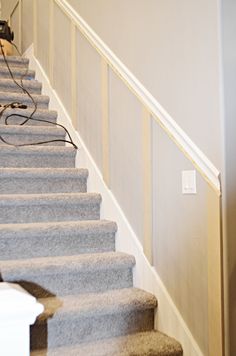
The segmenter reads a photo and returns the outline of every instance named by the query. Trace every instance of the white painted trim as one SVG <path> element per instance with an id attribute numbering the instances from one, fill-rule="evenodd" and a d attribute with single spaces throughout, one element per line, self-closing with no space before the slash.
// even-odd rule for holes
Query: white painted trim
<path id="1" fill-rule="evenodd" d="M 59 6 L 69 18 L 73 20 L 77 27 L 90 43 L 100 54 L 106 60 L 109 65 L 135 95 L 143 104 L 153 117 L 167 133 L 170 137 L 190 160 L 203 177 L 205 179 L 211 184 L 218 194 L 221 195 L 220 173 L 214 165 L 194 143 L 166 111 L 150 93 L 106 45 L 101 39 L 73 8 L 66 0 L 53 0 Z"/>
<path id="2" fill-rule="evenodd" d="M 102 196 L 102 200 L 101 217 L 116 221 L 118 227 L 118 231 L 116 239 L 116 246 L 117 250 L 125 252 L 134 255 L 136 259 L 136 266 L 134 269 L 134 286 L 142 288 L 154 294 L 158 300 L 158 316 L 156 313 L 155 324 L 157 329 L 164 332 L 180 341 L 183 347 L 185 356 L 203 356 L 201 351 L 182 317 L 161 280 L 156 271 L 149 263 L 143 252 L 143 249 L 137 237 L 112 193 L 107 187 L 99 170 L 78 133 L 74 129 L 71 120 L 67 112 L 57 94 L 51 86 L 47 76 L 40 64 L 34 56 L 33 45 L 24 53 L 30 60 L 30 65 L 32 69 L 36 70 L 37 79 L 43 83 L 43 90 L 44 94 L 49 95 L 51 108 L 57 110 L 59 122 L 66 125 L 74 141 L 79 146 L 76 162 L 76 167 L 86 167 L 89 169 L 88 190 L 100 192 Z"/>
<path id="3" fill-rule="evenodd" d="M 18 355 L 30 356 L 30 352 L 29 348 L 30 340 L 29 326 L 35 323 L 36 317 L 43 312 L 44 308 L 42 304 L 38 303 L 36 299 L 23 289 L 20 285 L 6 282 L 0 282 L 0 328 L 1 354 L 5 356 L 20 356 Z"/>

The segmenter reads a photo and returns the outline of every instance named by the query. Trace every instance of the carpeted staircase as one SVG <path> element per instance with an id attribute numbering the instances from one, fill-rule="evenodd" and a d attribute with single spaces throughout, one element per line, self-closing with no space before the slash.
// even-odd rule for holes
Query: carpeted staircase
<path id="1" fill-rule="evenodd" d="M 38 356 L 142 356 L 182 356 L 182 349 L 178 342 L 154 330 L 154 311 L 157 306 L 157 301 L 153 295 L 133 287 L 132 272 L 135 261 L 132 256 L 119 252 L 115 252 L 115 236 L 117 228 L 115 222 L 100 220 L 101 196 L 96 193 L 86 192 L 86 185 L 88 174 L 87 169 L 75 168 L 76 149 L 60 142 L 45 145 L 16 147 L 0 143 L 0 268 L 2 281 L 17 282 L 32 294 L 38 298 L 45 308 L 44 312 L 31 329 L 31 356 Z M 23 120 L 16 115 L 23 114 L 30 115 L 33 105 L 29 97 L 18 88 L 10 77 L 2 57 L 0 57 L 0 104 L 18 101 L 27 105 L 27 110 L 7 108 L 1 119 L 0 134 L 4 139 L 15 144 L 61 139 L 66 136 L 63 129 L 44 122 L 29 121 L 23 126 L 19 125 Z M 56 112 L 48 110 L 49 97 L 41 95 L 41 84 L 34 79 L 35 71 L 29 71 L 22 84 L 30 91 L 39 107 L 33 118 L 55 122 L 57 118 Z M 20 79 L 29 61 L 18 57 L 7 57 L 14 76 Z M 4 118 L 11 113 L 17 114 L 9 119 L 9 125 L 4 125 Z"/>

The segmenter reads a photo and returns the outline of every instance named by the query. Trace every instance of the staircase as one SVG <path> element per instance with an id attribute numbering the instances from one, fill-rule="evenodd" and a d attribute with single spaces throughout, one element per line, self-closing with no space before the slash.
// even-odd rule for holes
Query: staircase
<path id="1" fill-rule="evenodd" d="M 76 149 L 61 142 L 33 146 L 15 147 L 0 143 L 0 269 L 2 281 L 17 282 L 38 299 L 46 308 L 31 330 L 31 356 L 38 356 L 154 356 L 182 356 L 182 349 L 179 343 L 165 335 L 154 330 L 154 312 L 158 302 L 153 295 L 133 287 L 132 272 L 135 261 L 132 256 L 119 252 L 115 252 L 115 236 L 117 228 L 116 223 L 100 219 L 101 196 L 96 193 L 87 192 L 86 184 L 88 176 L 87 169 L 75 168 Z M 65 138 L 65 133 L 63 129 L 42 121 L 29 121 L 23 126 L 18 125 L 22 122 L 21 114 L 30 115 L 33 107 L 32 102 L 12 81 L 2 57 L 0 57 L 0 104 L 18 101 L 27 105 L 27 109 L 9 108 L 4 112 L 0 124 L 0 134 L 6 140 L 15 144 L 39 142 Z M 30 92 L 39 106 L 34 118 L 56 122 L 57 112 L 48 110 L 49 97 L 41 95 L 41 84 L 34 79 L 35 72 L 29 70 L 22 83 Z M 21 79 L 29 60 L 18 57 L 8 57 L 9 63 L 15 78 Z M 9 118 L 8 125 L 4 125 L 4 117 L 12 114 L 16 115 Z"/>

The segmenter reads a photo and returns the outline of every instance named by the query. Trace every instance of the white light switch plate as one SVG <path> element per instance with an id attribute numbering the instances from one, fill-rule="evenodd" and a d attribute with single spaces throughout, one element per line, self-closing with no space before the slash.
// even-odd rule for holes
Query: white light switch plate
<path id="1" fill-rule="evenodd" d="M 197 193 L 196 186 L 196 171 L 194 170 L 189 170 L 185 171 L 182 171 L 182 194 L 195 194 Z"/>

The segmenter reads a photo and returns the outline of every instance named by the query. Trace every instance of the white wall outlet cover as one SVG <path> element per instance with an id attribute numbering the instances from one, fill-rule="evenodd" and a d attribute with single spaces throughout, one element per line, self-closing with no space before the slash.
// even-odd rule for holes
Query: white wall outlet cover
<path id="1" fill-rule="evenodd" d="M 187 171 L 182 171 L 182 194 L 195 194 L 197 193 L 196 186 L 196 171 L 194 170 L 185 170 Z"/>

